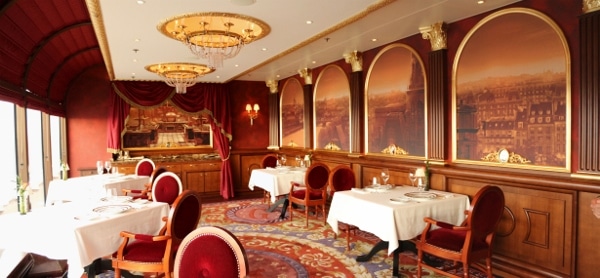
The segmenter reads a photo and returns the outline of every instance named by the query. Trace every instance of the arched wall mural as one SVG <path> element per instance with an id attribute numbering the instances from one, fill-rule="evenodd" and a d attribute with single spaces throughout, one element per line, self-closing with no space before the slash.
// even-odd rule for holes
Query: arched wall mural
<path id="1" fill-rule="evenodd" d="M 570 73 L 569 49 L 562 31 L 549 17 L 535 10 L 520 8 L 501 10 L 481 20 L 467 35 L 459 47 L 453 67 L 454 80 L 453 111 L 454 160 L 459 162 L 485 164 L 492 163 L 507 167 L 518 167 L 537 168 L 547 170 L 568 170 L 570 155 Z M 500 152 L 508 155 L 505 160 L 500 159 Z"/>
<path id="2" fill-rule="evenodd" d="M 423 64 L 415 50 L 404 44 L 392 44 L 381 50 L 375 58 L 368 72 L 365 93 L 366 117 L 365 122 L 367 126 L 366 131 L 367 153 L 372 154 L 425 157 L 426 153 L 425 143 L 426 125 L 426 115 L 425 76 Z"/>
<path id="3" fill-rule="evenodd" d="M 350 151 L 350 88 L 347 76 L 339 66 L 331 65 L 324 68 L 319 75 L 315 85 L 314 102 L 314 112 L 315 148 L 336 151 Z"/>
<path id="4" fill-rule="evenodd" d="M 304 113 L 304 103 L 303 88 L 299 81 L 294 78 L 289 78 L 284 85 L 281 94 L 280 117 L 281 121 L 281 141 L 282 146 L 293 147 L 299 147 L 304 148 L 305 146 Z"/>

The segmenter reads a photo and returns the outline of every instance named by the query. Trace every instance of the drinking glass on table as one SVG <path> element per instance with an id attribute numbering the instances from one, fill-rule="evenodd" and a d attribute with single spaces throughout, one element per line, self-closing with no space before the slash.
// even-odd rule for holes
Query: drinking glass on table
<path id="1" fill-rule="evenodd" d="M 98 160 L 96 164 L 97 168 L 97 171 L 98 175 L 102 175 L 104 171 L 104 169 L 103 162 L 100 160 Z"/>
<path id="2" fill-rule="evenodd" d="M 413 172 L 410 172 L 409 175 L 409 180 L 410 180 L 413 187 L 415 186 L 415 182 L 417 178 Z"/>
<path id="3" fill-rule="evenodd" d="M 287 159 L 285 154 L 282 154 L 281 157 L 282 166 L 285 166 L 286 165 L 286 161 Z"/>
<path id="4" fill-rule="evenodd" d="M 111 173 L 110 170 L 112 166 L 111 161 L 105 161 L 104 164 L 104 168 L 105 168 L 107 173 Z"/>
<path id="5" fill-rule="evenodd" d="M 381 174 L 382 179 L 383 181 L 383 185 L 387 185 L 388 183 L 388 179 L 389 181 L 390 176 L 388 168 L 383 168 Z"/>

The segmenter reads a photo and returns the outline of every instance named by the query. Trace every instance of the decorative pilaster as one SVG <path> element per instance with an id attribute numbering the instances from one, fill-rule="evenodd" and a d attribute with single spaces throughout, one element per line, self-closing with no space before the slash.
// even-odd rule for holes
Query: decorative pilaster
<path id="1" fill-rule="evenodd" d="M 351 132 L 350 137 L 350 153 L 364 153 L 365 118 L 362 116 L 365 112 L 364 97 L 364 84 L 362 76 L 363 66 L 362 53 L 356 51 L 351 52 L 343 55 L 345 62 L 351 64 L 352 72 L 350 79 L 350 108 L 351 106 L 350 114 L 350 127 Z"/>
<path id="2" fill-rule="evenodd" d="M 419 29 L 422 35 L 423 39 L 427 39 L 430 40 L 432 51 L 435 51 L 443 49 L 447 49 L 447 43 L 446 28 L 446 24 L 442 22 L 438 22 L 430 26 L 420 27 Z"/>
<path id="3" fill-rule="evenodd" d="M 271 150 L 279 150 L 279 104 L 278 85 L 278 81 L 274 80 L 267 80 L 266 85 L 269 89 L 270 92 L 269 97 L 269 145 L 267 148 Z"/>
<path id="4" fill-rule="evenodd" d="M 600 113 L 600 78 L 600 61 L 598 58 L 600 54 L 600 42 L 597 37 L 600 32 L 600 0 L 584 0 L 584 13 L 579 18 L 580 75 L 579 106 L 579 147 L 577 173 L 582 174 L 587 174 L 600 175 L 600 154 L 597 149 L 600 144 L 600 123 L 597 118 Z"/>
<path id="5" fill-rule="evenodd" d="M 306 85 L 312 85 L 312 70 L 307 68 L 303 68 L 303 69 L 298 70 L 299 75 L 304 79 L 305 86 Z"/>
<path id="6" fill-rule="evenodd" d="M 312 122 L 313 124 L 313 99 L 312 95 L 313 91 L 312 80 L 312 70 L 307 68 L 302 69 L 298 70 L 299 76 L 304 79 L 303 91 L 304 99 L 304 121 L 303 125 L 305 132 L 304 144 L 306 148 L 312 149 L 313 147 L 312 140 L 314 132 Z"/>
<path id="7" fill-rule="evenodd" d="M 355 51 L 349 53 L 345 53 L 343 56 L 345 60 L 345 62 L 351 64 L 352 69 L 352 73 L 353 72 L 363 71 L 362 65 L 363 67 L 362 54 L 362 53 L 359 52 L 355 50 Z"/>
<path id="8" fill-rule="evenodd" d="M 446 121 L 447 109 L 447 99 L 446 88 L 448 88 L 448 78 L 447 39 L 445 31 L 446 26 L 443 22 L 439 22 L 427 27 L 423 27 L 419 28 L 423 38 L 430 40 L 432 50 L 429 54 L 429 65 L 427 68 L 427 73 L 428 79 L 426 100 L 427 130 L 427 152 L 426 156 L 430 159 L 446 161 L 447 153 L 447 142 L 451 141 L 446 139 L 444 134 L 448 134 L 448 126 Z"/>
<path id="9" fill-rule="evenodd" d="M 592 12 L 598 10 L 600 10 L 600 0 L 583 0 L 583 12 L 586 13 Z"/>

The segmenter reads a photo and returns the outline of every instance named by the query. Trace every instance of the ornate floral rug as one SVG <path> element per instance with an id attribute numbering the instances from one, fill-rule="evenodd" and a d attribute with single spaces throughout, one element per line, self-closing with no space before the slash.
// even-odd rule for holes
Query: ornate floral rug
<path id="1" fill-rule="evenodd" d="M 262 199 L 246 200 L 204 204 L 202 210 L 201 226 L 212 225 L 224 227 L 234 233 L 244 245 L 248 256 L 250 269 L 250 277 L 256 278 L 267 277 L 392 277 L 392 268 L 393 258 L 382 251 L 377 254 L 368 262 L 356 262 L 355 258 L 360 255 L 367 254 L 379 239 L 371 234 L 359 230 L 356 236 L 351 237 L 351 250 L 346 251 L 345 235 L 341 235 L 337 239 L 329 226 L 323 223 L 323 218 L 317 219 L 310 217 L 308 227 L 305 227 L 306 219 L 302 213 L 294 211 L 294 221 L 289 221 L 289 210 L 283 220 L 279 219 L 281 211 L 280 207 L 271 212 L 266 211 L 269 205 L 262 203 Z M 401 277 L 416 277 L 416 257 L 414 253 L 407 251 L 400 255 L 400 269 Z M 443 277 L 426 270 L 424 277 Z M 472 270 L 472 277 L 486 277 L 482 273 Z"/>

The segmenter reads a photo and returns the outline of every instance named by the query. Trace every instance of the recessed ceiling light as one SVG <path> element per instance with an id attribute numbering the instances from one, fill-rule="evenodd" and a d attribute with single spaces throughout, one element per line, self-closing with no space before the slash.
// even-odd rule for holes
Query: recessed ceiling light
<path id="1" fill-rule="evenodd" d="M 133 62 L 138 62 L 138 60 L 137 59 L 133 59 Z"/>
<path id="2" fill-rule="evenodd" d="M 145 0 L 137 0 L 137 2 L 136 0 L 137 4 L 141 5 L 145 4 Z"/>
<path id="3" fill-rule="evenodd" d="M 312 64 L 316 64 L 316 61 L 312 61 Z"/>
<path id="4" fill-rule="evenodd" d="M 239 67 L 239 65 L 237 64 L 235 64 L 234 67 Z"/>
<path id="5" fill-rule="evenodd" d="M 267 51 L 269 49 L 265 48 L 260 49 L 263 51 Z"/>
<path id="6" fill-rule="evenodd" d="M 231 3 L 238 5 L 245 6 L 254 4 L 257 1 L 255 0 L 231 0 Z"/>
<path id="7" fill-rule="evenodd" d="M 306 23 L 308 25 L 312 24 L 314 22 L 311 20 L 307 20 Z"/>
<path id="8" fill-rule="evenodd" d="M 478 4 L 482 4 L 486 2 L 483 0 L 478 0 L 477 3 Z"/>
<path id="9" fill-rule="evenodd" d="M 142 40 L 138 38 L 135 38 L 134 40 L 135 42 L 139 42 Z"/>
<path id="10" fill-rule="evenodd" d="M 278 74 L 275 76 L 278 78 L 280 78 L 280 75 Z"/>
<path id="11" fill-rule="evenodd" d="M 374 38 L 370 40 L 373 42 L 376 42 L 377 40 L 378 39 Z"/>

